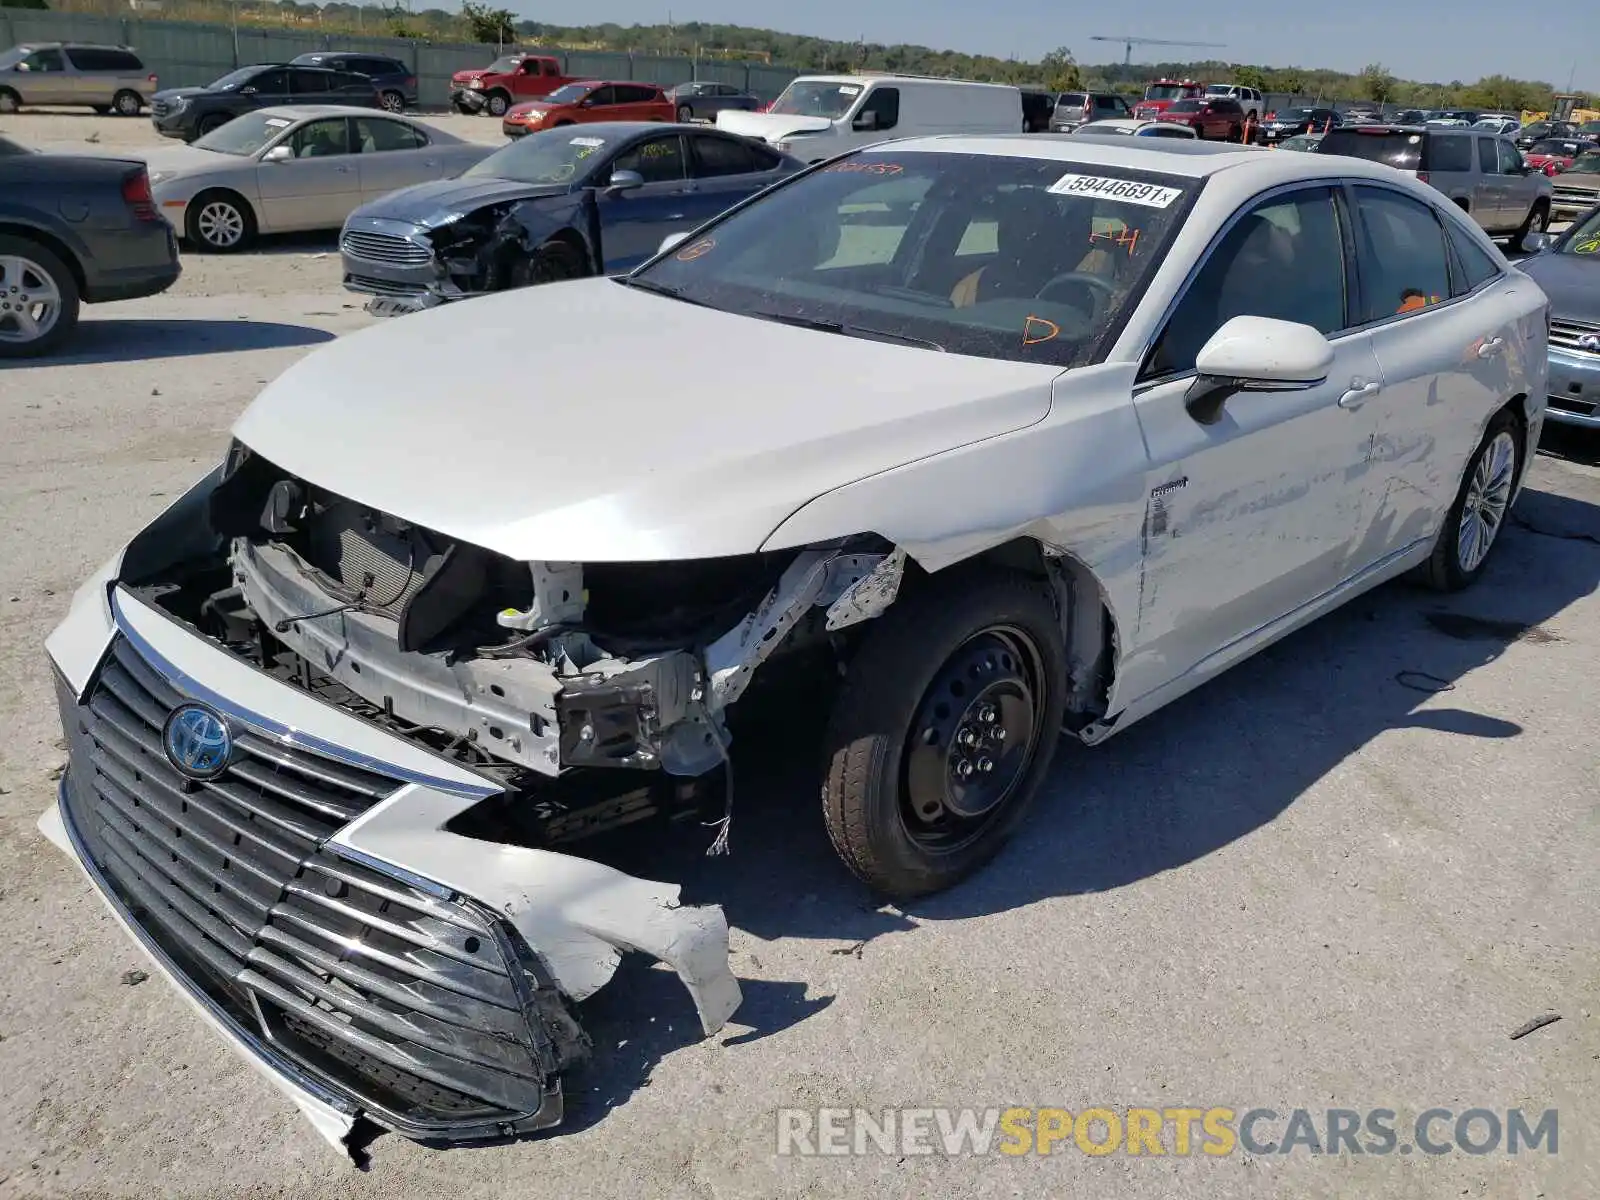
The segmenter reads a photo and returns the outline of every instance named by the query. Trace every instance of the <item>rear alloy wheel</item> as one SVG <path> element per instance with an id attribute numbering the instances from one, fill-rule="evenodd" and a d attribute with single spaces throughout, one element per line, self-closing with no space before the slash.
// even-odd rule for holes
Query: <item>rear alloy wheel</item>
<path id="1" fill-rule="evenodd" d="M 125 89 L 116 93 L 113 102 L 113 109 L 119 116 L 128 117 L 137 117 L 140 113 L 143 106 L 142 98 L 134 91 Z"/>
<path id="2" fill-rule="evenodd" d="M 245 248 L 255 239 L 256 223 L 252 211 L 244 200 L 231 192 L 204 192 L 189 204 L 185 224 L 187 238 L 199 248 L 214 253 L 233 253 Z"/>
<path id="3" fill-rule="evenodd" d="M 1503 409 L 1490 423 L 1479 446 L 1470 461 L 1457 498 L 1440 531 L 1432 556 L 1421 570 L 1423 581 L 1438 591 L 1460 591 L 1475 582 L 1482 573 L 1499 534 L 1510 515 L 1511 501 L 1520 469 L 1523 451 L 1521 431 L 1513 414 Z"/>
<path id="4" fill-rule="evenodd" d="M 850 667 L 830 722 L 823 808 L 829 836 L 844 863 L 872 889 L 893 898 L 908 898 L 946 889 L 978 868 L 998 851 L 1041 785 L 1059 737 L 1066 670 L 1060 623 L 1047 587 L 1020 574 L 959 572 L 898 601 L 873 624 Z"/>
<path id="5" fill-rule="evenodd" d="M 502 93 L 497 92 L 488 95 L 486 105 L 487 111 L 492 117 L 499 118 L 503 117 L 510 107 L 509 97 Z"/>
<path id="6" fill-rule="evenodd" d="M 384 110 L 394 113 L 403 113 L 405 109 L 405 98 L 401 93 L 391 90 L 385 90 L 380 95 L 380 105 Z"/>
<path id="7" fill-rule="evenodd" d="M 48 353 L 70 335 L 78 321 L 80 298 L 76 281 L 69 268 L 56 255 L 35 242 L 16 237 L 0 236 L 0 358 L 32 357 Z"/>

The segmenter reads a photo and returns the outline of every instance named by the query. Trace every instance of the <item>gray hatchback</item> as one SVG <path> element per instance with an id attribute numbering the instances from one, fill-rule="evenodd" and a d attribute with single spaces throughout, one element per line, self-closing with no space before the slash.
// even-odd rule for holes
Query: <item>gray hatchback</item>
<path id="1" fill-rule="evenodd" d="M 56 42 L 22 44 L 0 54 L 0 113 L 17 111 L 22 106 L 85 106 L 102 115 L 113 112 L 125 116 L 137 116 L 157 89 L 157 76 L 149 71 L 136 52 L 129 47 Z"/>

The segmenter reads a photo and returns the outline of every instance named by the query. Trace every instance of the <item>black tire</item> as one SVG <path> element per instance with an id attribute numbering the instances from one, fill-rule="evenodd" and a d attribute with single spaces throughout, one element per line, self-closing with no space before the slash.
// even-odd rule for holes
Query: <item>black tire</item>
<path id="1" fill-rule="evenodd" d="M 502 118 L 511 106 L 510 96 L 499 90 L 488 94 L 486 100 L 485 111 L 491 116 L 497 119 Z"/>
<path id="2" fill-rule="evenodd" d="M 19 278 L 0 277 L 0 358 L 30 358 L 50 353 L 70 337 L 78 322 L 81 302 L 77 280 L 70 268 L 58 255 L 40 243 L 24 237 L 0 235 L 0 260 L 24 260 L 28 265 L 19 272 Z M 53 324 L 41 334 L 22 341 L 20 328 L 10 314 L 9 305 L 18 304 L 30 280 L 36 284 L 46 279 L 58 298 Z"/>
<path id="3" fill-rule="evenodd" d="M 380 93 L 379 98 L 380 107 L 386 111 L 394 113 L 404 113 L 406 106 L 405 98 L 402 93 L 392 90 L 385 90 Z"/>
<path id="4" fill-rule="evenodd" d="M 1549 204 L 1542 199 L 1535 202 L 1521 226 L 1512 235 L 1513 248 L 1520 250 L 1522 240 L 1531 232 L 1546 233 L 1550 222 Z"/>
<path id="5" fill-rule="evenodd" d="M 694 118 L 694 112 L 691 106 L 686 104 L 678 105 L 676 116 L 679 123 L 689 123 Z"/>
<path id="6" fill-rule="evenodd" d="M 565 240 L 553 239 L 543 244 L 528 258 L 519 262 L 510 273 L 510 285 L 513 289 L 586 277 L 592 272 L 581 251 Z"/>
<path id="7" fill-rule="evenodd" d="M 125 89 L 116 93 L 113 99 L 112 109 L 120 116 L 127 117 L 138 117 L 143 107 L 143 101 L 140 95 L 130 89 Z"/>
<path id="8" fill-rule="evenodd" d="M 257 222 L 250 204 L 237 193 L 222 188 L 200 193 L 189 203 L 185 216 L 185 236 L 196 249 L 218 254 L 235 253 L 248 248 L 257 237 Z M 225 234 L 235 229 L 238 235 L 231 241 Z M 225 215 L 230 211 L 235 215 L 231 218 Z"/>
<path id="9" fill-rule="evenodd" d="M 196 127 L 196 137 L 203 137 L 227 124 L 232 118 L 229 114 L 215 113 L 201 118 Z"/>
<path id="10" fill-rule="evenodd" d="M 1486 567 L 1499 536 L 1510 516 L 1510 499 L 1520 473 L 1526 449 L 1523 429 L 1513 413 L 1503 408 L 1490 422 L 1482 440 L 1468 461 L 1457 496 L 1443 524 L 1431 556 L 1418 570 L 1419 581 L 1440 592 L 1459 592 L 1475 583 Z M 1462 545 L 1462 528 L 1470 504 L 1480 515 L 1480 519 L 1494 507 L 1494 497 L 1503 495 L 1503 505 L 1489 532 L 1489 543 L 1474 563 Z M 1506 449 L 1502 437 L 1510 438 L 1510 462 L 1503 472 L 1493 460 L 1487 472 L 1489 488 L 1480 488 L 1479 469 L 1491 452 L 1502 457 Z M 1491 497 L 1487 505 L 1480 500 L 1486 490 Z"/>
<path id="11" fill-rule="evenodd" d="M 874 891 L 900 900 L 943 890 L 975 871 L 1001 848 L 1047 774 L 1061 728 L 1066 666 L 1060 623 L 1053 599 L 1044 585 L 1014 572 L 957 570 L 901 598 L 868 629 L 830 716 L 822 797 L 825 823 L 835 849 L 848 868 Z M 1026 725 L 1026 737 L 1013 733 L 952 750 L 969 733 Z M 1031 703 L 991 690 L 1013 676 L 1026 677 Z M 1000 767 L 1000 775 L 971 784 L 974 761 L 979 772 Z M 968 774 L 951 783 L 964 761 Z M 962 815 L 963 804 L 982 810 Z M 1008 744 L 1021 758 L 1008 760 Z"/>
<path id="12" fill-rule="evenodd" d="M 11 89 L 0 87 L 0 114 L 9 114 L 19 112 L 21 105 L 20 95 Z"/>

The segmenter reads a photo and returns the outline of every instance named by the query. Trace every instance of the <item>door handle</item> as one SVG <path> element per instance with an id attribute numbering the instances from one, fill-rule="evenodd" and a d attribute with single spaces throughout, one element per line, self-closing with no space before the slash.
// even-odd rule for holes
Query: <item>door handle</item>
<path id="1" fill-rule="evenodd" d="M 351 169 L 349 166 L 340 165 L 335 167 L 336 172 L 341 173 L 350 173 Z"/>
<path id="2" fill-rule="evenodd" d="M 1363 383 L 1360 379 L 1352 380 L 1352 387 L 1341 395 L 1338 401 L 1338 406 L 1348 410 L 1359 408 L 1365 401 L 1381 391 L 1382 385 L 1376 382 L 1370 383 Z"/>
<path id="3" fill-rule="evenodd" d="M 1486 340 L 1477 348 L 1477 356 L 1482 359 L 1487 359 L 1493 357 L 1499 353 L 1503 347 L 1503 339 L 1497 336 Z"/>
<path id="4" fill-rule="evenodd" d="M 679 221 L 684 219 L 685 214 L 681 213 L 669 213 L 665 219 L 669 221 Z"/>

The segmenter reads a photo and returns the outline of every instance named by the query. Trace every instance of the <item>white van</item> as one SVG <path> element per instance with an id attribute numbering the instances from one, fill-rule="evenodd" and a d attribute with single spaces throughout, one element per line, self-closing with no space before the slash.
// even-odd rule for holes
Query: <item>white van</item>
<path id="1" fill-rule="evenodd" d="M 815 162 L 863 145 L 895 138 L 944 133 L 1019 133 L 1025 130 L 1021 91 L 1014 86 L 901 75 L 798 76 L 765 112 L 722 111 L 716 115 L 717 128 L 761 140 L 806 162 Z"/>

